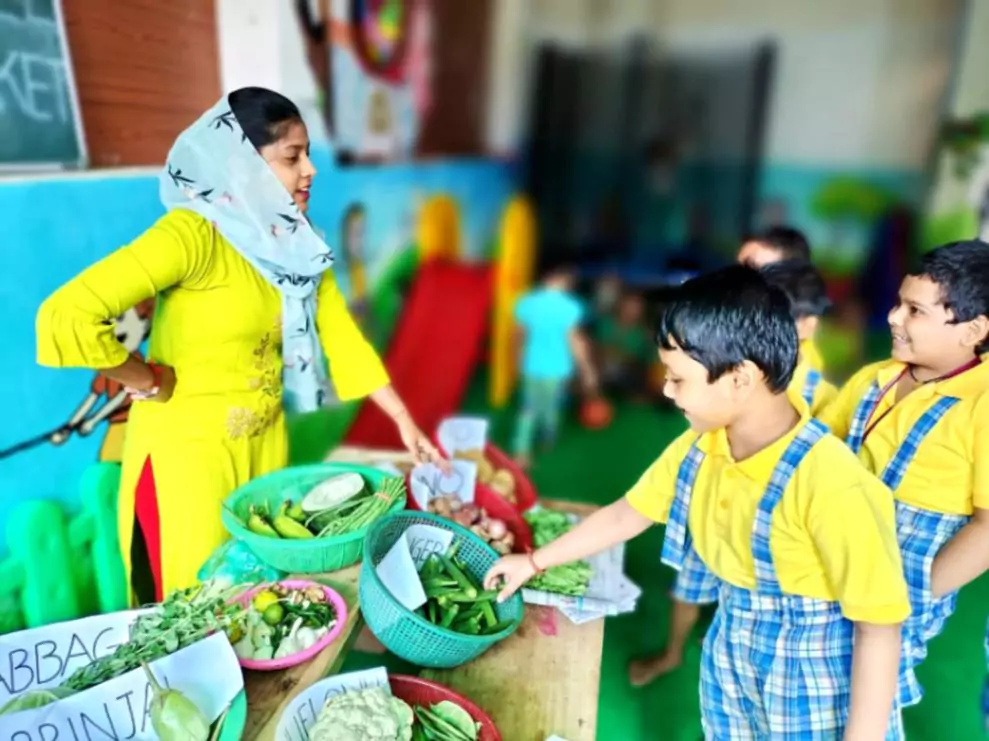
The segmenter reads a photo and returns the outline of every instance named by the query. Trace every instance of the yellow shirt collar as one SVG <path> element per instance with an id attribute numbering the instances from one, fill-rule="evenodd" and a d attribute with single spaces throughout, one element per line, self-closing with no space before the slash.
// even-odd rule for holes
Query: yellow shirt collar
<path id="1" fill-rule="evenodd" d="M 791 387 L 786 391 L 787 397 L 800 416 L 799 422 L 786 434 L 758 452 L 741 461 L 735 461 L 732 456 L 725 428 L 706 433 L 700 436 L 697 443 L 699 449 L 706 455 L 714 455 L 724 457 L 733 463 L 741 473 L 760 484 L 768 485 L 776 466 L 790 444 L 802 428 L 811 418 L 810 409 L 801 396 L 800 391 Z"/>
<path id="2" fill-rule="evenodd" d="M 958 375 L 945 380 L 929 384 L 932 388 L 933 392 L 943 396 L 961 399 L 969 399 L 983 394 L 989 387 L 989 364 L 984 357 L 982 362 L 970 369 Z M 881 389 L 895 381 L 907 365 L 891 359 L 880 366 L 876 375 L 876 380 Z"/>

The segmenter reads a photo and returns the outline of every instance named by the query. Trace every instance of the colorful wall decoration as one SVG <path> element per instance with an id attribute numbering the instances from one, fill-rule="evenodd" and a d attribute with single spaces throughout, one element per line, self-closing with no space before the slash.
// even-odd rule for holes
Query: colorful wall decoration
<path id="1" fill-rule="evenodd" d="M 310 50 L 310 65 L 323 94 L 324 112 L 337 152 L 349 161 L 381 163 L 412 158 L 422 123 L 431 106 L 432 18 L 430 0 L 335 0 L 330 4 L 324 0 L 315 4 L 319 9 L 318 16 L 307 0 L 298 3 L 300 21 Z"/>
<path id="2" fill-rule="evenodd" d="M 5 230 L 4 243 L 8 274 L 17 276 L 16 291 L 8 280 L 0 306 L 5 361 L 0 368 L 0 381 L 9 393 L 8 414 L 0 431 L 0 534 L 13 507 L 28 499 L 57 499 L 72 509 L 77 506 L 79 481 L 85 468 L 96 461 L 118 459 L 121 434 L 126 424 L 127 402 L 115 385 L 86 370 L 53 370 L 37 366 L 35 359 L 34 319 L 41 301 L 66 280 L 148 228 L 163 213 L 157 194 L 157 171 L 113 173 L 0 181 L 0 214 L 16 214 L 16 227 Z M 340 257 L 334 268 L 342 287 L 359 311 L 382 274 L 414 244 L 418 209 L 435 194 L 448 194 L 458 204 L 464 257 L 480 259 L 490 255 L 502 210 L 512 191 L 512 180 L 506 167 L 487 161 L 438 162 L 379 168 L 335 168 L 328 149 L 322 147 L 312 153 L 318 170 L 310 214 Z M 145 303 L 117 319 L 118 335 L 138 352 L 152 322 L 152 306 Z"/>

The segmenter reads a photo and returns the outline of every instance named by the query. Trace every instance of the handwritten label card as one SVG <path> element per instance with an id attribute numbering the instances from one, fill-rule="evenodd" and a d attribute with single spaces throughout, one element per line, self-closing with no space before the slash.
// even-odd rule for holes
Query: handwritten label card
<path id="1" fill-rule="evenodd" d="M 0 707 L 11 698 L 28 690 L 48 688 L 61 684 L 75 671 L 112 652 L 121 643 L 127 641 L 130 626 L 142 611 L 134 610 L 83 618 L 0 636 Z"/>
<path id="2" fill-rule="evenodd" d="M 440 445 L 451 457 L 462 451 L 483 451 L 487 442 L 489 423 L 487 419 L 479 417 L 451 417 L 442 421 L 436 434 Z"/>
<path id="3" fill-rule="evenodd" d="M 449 549 L 452 543 L 453 535 L 451 531 L 439 527 L 428 525 L 415 525 L 408 527 L 404 534 L 407 540 L 412 559 L 418 572 L 429 556 L 435 553 L 445 554 Z"/>
<path id="4" fill-rule="evenodd" d="M 149 714 L 153 694 L 144 669 L 137 669 L 114 679 L 41 708 L 19 712 L 0 717 L 0 741 L 36 741 L 118 739 L 133 741 L 153 741 L 158 738 L 151 726 Z M 151 664 L 150 668 L 161 686 L 181 691 L 199 708 L 210 722 L 214 722 L 243 688 L 243 677 L 235 654 L 226 636 L 221 632 Z"/>
<path id="5" fill-rule="evenodd" d="M 432 553 L 447 553 L 453 538 L 453 533 L 442 528 L 428 525 L 413 525 L 408 528 L 396 541 L 376 567 L 376 571 L 383 584 L 396 599 L 409 610 L 415 610 L 427 602 L 418 571 Z"/>
<path id="6" fill-rule="evenodd" d="M 412 557 L 406 532 L 401 535 L 377 566 L 376 571 L 383 584 L 399 603 L 410 610 L 415 610 L 426 603 L 427 599 L 421 583 L 416 565 Z"/>
<path id="7" fill-rule="evenodd" d="M 314 724 L 320 712 L 328 700 L 344 692 L 368 689 L 374 687 L 384 687 L 390 692 L 387 673 L 384 667 L 329 677 L 314 684 L 294 699 L 283 712 L 279 720 L 275 735 L 276 741 L 309 741 L 309 730 Z"/>
<path id="8" fill-rule="evenodd" d="M 446 474 L 433 463 L 418 464 L 413 470 L 410 477 L 410 486 L 413 497 L 420 508 L 425 511 L 430 501 L 436 497 L 455 495 L 465 503 L 474 501 L 477 473 L 477 465 L 470 461 L 452 460 L 450 473 Z"/>

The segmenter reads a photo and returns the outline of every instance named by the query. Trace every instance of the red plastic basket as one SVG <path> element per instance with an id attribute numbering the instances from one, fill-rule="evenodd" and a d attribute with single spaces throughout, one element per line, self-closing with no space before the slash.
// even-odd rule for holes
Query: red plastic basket
<path id="1" fill-rule="evenodd" d="M 532 532 L 530 526 L 512 504 L 488 487 L 478 482 L 475 487 L 475 504 L 485 509 L 489 517 L 502 520 L 515 538 L 513 552 L 524 553 L 527 549 L 532 547 Z M 422 511 L 413 496 L 410 475 L 406 477 L 407 501 L 407 508 L 416 511 Z"/>
<path id="2" fill-rule="evenodd" d="M 462 707 L 480 727 L 478 741 L 502 741 L 502 737 L 491 718 L 481 709 L 465 697 L 442 685 L 415 676 L 389 674 L 389 681 L 393 695 L 411 705 L 430 705 L 445 701 L 450 701 Z"/>
<path id="3" fill-rule="evenodd" d="M 497 468 L 504 468 L 511 473 L 516 483 L 516 500 L 515 509 L 521 513 L 527 511 L 537 503 L 537 497 L 535 489 L 526 473 L 521 469 L 511 457 L 499 448 L 489 443 L 486 447 L 485 452 L 487 459 Z"/>

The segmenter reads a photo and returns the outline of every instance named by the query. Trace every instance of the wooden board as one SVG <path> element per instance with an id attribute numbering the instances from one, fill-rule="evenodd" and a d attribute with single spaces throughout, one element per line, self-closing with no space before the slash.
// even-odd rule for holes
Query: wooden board
<path id="1" fill-rule="evenodd" d="M 358 607 L 358 579 L 360 564 L 340 571 L 319 575 L 301 575 L 297 577 L 323 582 L 337 591 L 347 602 L 348 616 L 343 631 L 335 641 L 312 660 L 296 667 L 280 671 L 270 672 L 244 671 L 245 687 L 248 703 L 247 720 L 243 738 L 249 740 L 273 741 L 277 724 L 283 710 L 299 694 L 324 677 L 338 671 L 363 622 Z"/>
<path id="2" fill-rule="evenodd" d="M 554 733 L 570 741 L 596 741 L 597 711 L 604 629 L 604 619 L 577 626 L 554 608 L 527 606 L 524 620 L 517 632 L 469 664 L 450 670 L 425 670 L 421 676 L 441 683 L 463 694 L 489 713 L 505 741 L 543 741 Z M 542 506 L 585 516 L 594 511 L 595 507 L 541 499 Z"/>

